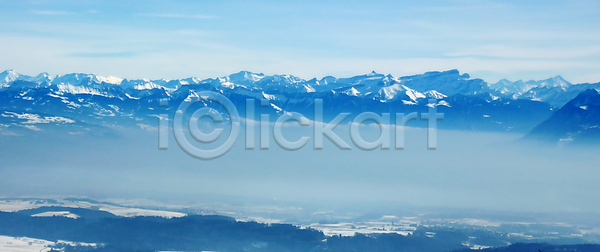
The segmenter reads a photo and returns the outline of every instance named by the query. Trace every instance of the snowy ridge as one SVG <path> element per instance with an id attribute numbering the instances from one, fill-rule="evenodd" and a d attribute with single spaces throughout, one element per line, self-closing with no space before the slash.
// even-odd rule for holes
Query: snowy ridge
<path id="1" fill-rule="evenodd" d="M 59 84 L 57 85 L 59 92 L 73 94 L 83 94 L 96 95 L 110 97 L 114 97 L 108 93 L 105 93 L 97 89 L 97 88 L 85 86 L 75 86 L 71 84 Z"/>
<path id="2" fill-rule="evenodd" d="M 558 101 L 554 104 L 560 105 L 575 97 L 571 89 L 577 89 L 579 85 L 574 85 L 559 76 L 539 81 L 510 81 L 503 79 L 493 84 L 488 84 L 483 80 L 471 78 L 468 74 L 460 74 L 456 69 L 443 72 L 429 72 L 419 75 L 399 77 L 372 72 L 368 74 L 344 78 L 338 78 L 330 76 L 306 80 L 290 75 L 268 75 L 243 71 L 226 76 L 214 78 L 202 79 L 194 77 L 172 80 L 160 79 L 156 80 L 144 79 L 135 79 L 131 80 L 110 76 L 106 77 L 93 74 L 75 73 L 58 75 L 52 79 L 46 72 L 34 77 L 21 74 L 13 70 L 8 70 L 0 73 L 0 88 L 10 87 L 15 81 L 24 81 L 40 84 L 45 83 L 58 88 L 60 92 L 72 94 L 81 94 L 100 95 L 108 97 L 122 97 L 132 99 L 139 99 L 141 94 L 149 95 L 147 91 L 158 90 L 163 90 L 169 95 L 183 87 L 212 87 L 218 90 L 227 90 L 254 97 L 260 97 L 262 92 L 273 94 L 281 94 L 289 99 L 290 95 L 328 92 L 386 102 L 397 100 L 403 100 L 413 104 L 421 99 L 443 99 L 456 94 L 471 95 L 487 93 L 512 99 L 525 99 L 548 102 Z M 125 95 L 112 94 L 109 88 L 119 88 L 124 91 Z"/>
<path id="3" fill-rule="evenodd" d="M 129 80 L 111 76 L 106 77 L 92 74 L 76 73 L 58 75 L 52 79 L 48 74 L 43 73 L 35 77 L 20 74 L 12 70 L 8 70 L 0 73 L 0 87 L 8 87 L 16 81 L 25 81 L 39 84 L 46 83 L 52 87 L 56 87 L 59 93 L 80 95 L 81 94 L 96 95 L 108 97 L 126 97 L 130 99 L 139 99 L 141 94 L 149 94 L 141 91 L 164 90 L 169 95 L 185 86 L 203 87 L 205 88 L 211 86 L 218 90 L 232 90 L 243 95 L 260 97 L 262 92 L 273 94 L 278 93 L 286 97 L 289 95 L 328 92 L 336 93 L 339 88 L 342 94 L 370 99 L 376 99 L 384 102 L 402 98 L 406 100 L 415 101 L 426 97 L 423 93 L 413 88 L 400 84 L 400 80 L 390 75 L 384 75 L 373 72 L 369 74 L 345 78 L 325 77 L 319 80 L 315 78 L 308 81 L 291 75 L 276 75 L 268 76 L 261 73 L 255 73 L 244 71 L 227 76 L 207 79 L 201 79 L 193 77 L 184 79 L 172 80 L 151 80 L 147 79 Z M 120 95 L 110 91 L 115 88 L 120 88 L 126 95 Z M 434 90 L 438 98 L 446 95 Z"/>
<path id="4" fill-rule="evenodd" d="M 447 97 L 447 96 L 434 90 L 431 90 L 424 93 L 424 94 L 427 98 L 436 99 L 443 99 Z"/>

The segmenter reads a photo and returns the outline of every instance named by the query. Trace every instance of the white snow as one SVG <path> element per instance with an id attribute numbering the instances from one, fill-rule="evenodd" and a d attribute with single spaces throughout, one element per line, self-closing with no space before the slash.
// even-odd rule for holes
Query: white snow
<path id="1" fill-rule="evenodd" d="M 95 77 L 99 82 L 103 82 L 111 84 L 115 84 L 116 85 L 121 83 L 123 79 L 121 78 L 116 77 L 112 76 L 105 77 L 103 76 L 95 76 Z"/>
<path id="2" fill-rule="evenodd" d="M 261 79 L 265 77 L 264 75 L 258 75 L 254 73 L 250 73 L 250 76 L 246 75 L 246 78 L 248 78 L 255 82 L 257 82 L 261 80 Z"/>
<path id="3" fill-rule="evenodd" d="M 438 102 L 437 106 L 444 106 L 451 107 L 449 103 L 443 100 L 442 100 Z"/>
<path id="4" fill-rule="evenodd" d="M 60 100 L 68 106 L 69 106 L 73 108 L 77 108 L 82 106 L 73 102 L 69 101 L 65 98 L 65 99 Z"/>
<path id="5" fill-rule="evenodd" d="M 48 93 L 47 95 L 53 97 L 63 99 L 68 99 L 66 97 L 62 97 L 58 95 L 52 93 Z"/>
<path id="6" fill-rule="evenodd" d="M 70 218 L 74 219 L 78 219 L 79 217 L 78 215 L 71 213 L 68 211 L 47 211 L 49 212 L 45 212 L 32 215 L 32 217 L 51 217 L 58 216 Z"/>
<path id="7" fill-rule="evenodd" d="M 75 121 L 67 118 L 56 116 L 42 117 L 36 114 L 31 114 L 25 113 L 19 114 L 14 112 L 6 111 L 0 116 L 28 120 L 22 123 L 27 124 L 49 123 L 74 123 Z"/>
<path id="8" fill-rule="evenodd" d="M 276 110 L 278 111 L 282 111 L 283 110 L 279 107 L 271 103 L 270 105 Z"/>
<path id="9" fill-rule="evenodd" d="M 42 207 L 34 203 L 36 202 L 34 201 L 11 200 L 10 200 L 0 200 L 0 211 L 5 212 L 14 212 L 22 210 L 31 209 L 39 207 Z"/>
<path id="10" fill-rule="evenodd" d="M 199 98 L 200 98 L 198 94 L 194 91 L 192 90 L 188 91 L 190 92 L 186 98 L 187 99 L 184 99 L 185 102 L 189 102 L 197 100 Z"/>
<path id="11" fill-rule="evenodd" d="M 236 221 L 249 222 L 255 222 L 267 224 L 272 224 L 281 223 L 282 221 L 283 220 L 267 218 L 259 217 L 244 217 L 246 218 L 242 218 L 236 219 Z"/>
<path id="12" fill-rule="evenodd" d="M 3 71 L 5 72 L 0 73 L 0 83 L 3 84 L 7 84 L 14 81 L 19 79 L 22 75 L 11 69 L 12 70 Z M 27 76 L 22 76 L 25 77 L 29 77 Z"/>
<path id="13" fill-rule="evenodd" d="M 344 94 L 350 96 L 359 96 L 360 94 L 360 92 L 353 87 L 351 87 L 351 88 L 342 92 Z"/>
<path id="14" fill-rule="evenodd" d="M 138 100 L 141 98 L 137 98 L 130 95 L 126 93 L 124 94 L 130 99 Z"/>
<path id="15" fill-rule="evenodd" d="M 116 111 L 117 113 L 121 110 L 120 109 L 118 106 L 114 105 L 107 105 Z"/>
<path id="16" fill-rule="evenodd" d="M 427 97 L 423 94 L 409 88 L 405 86 L 401 86 L 405 89 L 406 89 L 406 93 L 410 98 L 411 100 L 415 101 L 420 98 L 425 98 Z"/>
<path id="17" fill-rule="evenodd" d="M 5 252 L 46 252 L 51 250 L 54 245 L 63 244 L 73 246 L 90 246 L 95 247 L 99 245 L 95 243 L 75 242 L 60 240 L 56 242 L 40 239 L 25 237 L 18 237 L 4 236 L 0 235 L 0 251 Z"/>
<path id="18" fill-rule="evenodd" d="M 464 218 L 462 219 L 454 220 L 450 220 L 450 223 L 455 223 L 463 225 L 481 226 L 486 227 L 498 227 L 502 224 L 500 222 L 490 221 L 489 220 L 475 219 Z"/>
<path id="19" fill-rule="evenodd" d="M 406 94 L 414 101 L 416 99 L 413 99 L 413 98 L 408 90 L 404 89 L 404 86 L 399 84 L 395 84 L 386 87 L 382 87 L 378 92 L 378 98 L 382 101 L 388 101 L 393 99 L 399 92 L 404 91 L 406 90 Z"/>
<path id="20" fill-rule="evenodd" d="M 128 217 L 141 216 L 154 216 L 167 218 L 182 217 L 188 216 L 184 213 L 182 213 L 169 211 L 145 209 L 132 207 L 118 206 L 106 204 L 98 204 L 85 201 L 68 201 L 58 200 L 57 203 L 49 203 L 46 201 L 41 202 L 39 201 L 17 200 L 0 200 L 0 211 L 5 212 L 14 212 L 22 210 L 31 209 L 47 206 L 58 206 L 62 207 L 85 208 L 89 209 L 93 207 L 97 208 L 101 211 L 106 211 L 118 216 Z"/>
<path id="21" fill-rule="evenodd" d="M 76 86 L 69 84 L 58 84 L 59 91 L 64 93 L 77 94 L 86 94 L 102 96 L 109 97 L 113 97 L 108 95 L 101 92 L 94 88 L 83 86 Z"/>
<path id="22" fill-rule="evenodd" d="M 267 94 L 264 92 L 262 92 L 263 97 L 268 100 L 275 100 L 278 98 L 274 95 Z"/>
<path id="23" fill-rule="evenodd" d="M 118 216 L 128 217 L 143 216 L 152 216 L 168 218 L 174 218 L 183 217 L 187 216 L 187 214 L 176 212 L 165 211 L 159 210 L 153 210 L 136 208 L 132 208 L 120 207 L 108 205 L 102 205 L 99 210 L 109 212 Z"/>
<path id="24" fill-rule="evenodd" d="M 446 98 L 447 96 L 435 90 L 430 90 L 424 93 L 428 98 L 441 99 Z"/>
<path id="25" fill-rule="evenodd" d="M 311 86 L 307 84 L 305 84 L 303 85 L 307 93 L 312 93 L 317 91 Z"/>
<path id="26" fill-rule="evenodd" d="M 162 86 L 159 85 L 149 81 L 148 81 L 134 85 L 134 89 L 139 90 L 145 90 L 154 89 L 162 87 Z"/>
<path id="27" fill-rule="evenodd" d="M 420 222 L 412 217 L 407 217 L 399 218 L 395 216 L 385 216 L 381 220 L 375 221 L 329 224 L 320 224 L 316 223 L 302 226 L 302 228 L 313 228 L 321 231 L 328 236 L 340 235 L 345 236 L 351 236 L 357 233 L 366 234 L 391 233 L 399 234 L 405 236 L 410 235 L 418 228 L 416 227 Z"/>
<path id="28" fill-rule="evenodd" d="M 225 80 L 221 82 L 221 86 L 226 87 L 224 88 L 234 89 L 235 85 L 233 82 L 227 81 L 225 78 Z M 219 78 L 220 80 L 222 79 L 220 78 Z"/>
<path id="29" fill-rule="evenodd" d="M 58 239 L 57 244 L 65 244 L 71 246 L 90 246 L 95 247 L 99 245 L 96 243 L 77 242 L 75 242 L 63 240 L 59 240 Z"/>
<path id="30" fill-rule="evenodd" d="M 48 247 L 56 245 L 56 243 L 50 241 L 25 237 L 19 237 L 1 236 L 0 234 L 0 251 L 7 252 L 40 252 L 49 251 L 52 249 Z"/>
<path id="31" fill-rule="evenodd" d="M 462 245 L 465 246 L 469 247 L 472 250 L 481 250 L 489 248 L 491 248 L 491 246 L 486 246 L 474 244 L 472 244 L 469 242 L 463 242 Z"/>

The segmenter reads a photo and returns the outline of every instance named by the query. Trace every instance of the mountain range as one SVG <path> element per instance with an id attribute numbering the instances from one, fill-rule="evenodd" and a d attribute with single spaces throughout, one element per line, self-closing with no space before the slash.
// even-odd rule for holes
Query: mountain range
<path id="1" fill-rule="evenodd" d="M 591 137 L 598 138 L 596 134 L 579 132 L 593 132 L 598 125 L 596 104 L 599 100 L 596 90 L 600 89 L 600 83 L 573 84 L 558 76 L 540 81 L 509 81 L 504 79 L 491 84 L 455 70 L 399 77 L 372 72 L 367 74 L 344 78 L 329 76 L 307 80 L 290 75 L 268 75 L 243 71 L 222 77 L 202 79 L 193 77 L 184 79 L 166 80 L 137 79 L 133 80 L 79 73 L 64 74 L 52 77 L 45 72 L 35 76 L 26 76 L 10 69 L 0 73 L 0 135 L 21 135 L 58 129 L 73 134 L 111 134 L 117 127 L 156 128 L 158 114 L 172 114 L 181 102 L 201 91 L 219 92 L 229 98 L 243 117 L 246 98 L 267 99 L 270 106 L 257 108 L 257 113 L 267 113 L 277 115 L 287 112 L 298 112 L 312 119 L 314 99 L 324 99 L 325 120 L 330 120 L 338 114 L 344 112 L 356 114 L 368 111 L 378 113 L 399 113 L 426 112 L 429 99 L 435 99 L 438 110 L 446 115 L 444 121 L 439 124 L 440 128 L 479 131 L 503 131 L 529 133 L 526 138 L 547 139 L 557 141 L 577 135 L 573 140 L 577 141 Z M 159 107 L 158 102 L 165 99 L 169 100 L 168 107 Z M 412 126 L 424 127 L 424 122 L 415 121 Z"/>

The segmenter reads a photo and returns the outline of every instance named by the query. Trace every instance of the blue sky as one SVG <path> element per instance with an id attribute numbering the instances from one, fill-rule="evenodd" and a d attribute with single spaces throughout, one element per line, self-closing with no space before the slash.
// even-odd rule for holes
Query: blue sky
<path id="1" fill-rule="evenodd" d="M 397 76 L 422 73 L 426 71 L 456 69 L 493 83 L 501 78 L 516 79 L 543 79 L 557 75 L 574 82 L 600 82 L 600 1 L 466 1 L 184 1 L 93 1 L 89 0 L 67 1 L 0 1 L 0 70 L 12 69 L 32 76 L 44 71 L 53 74 L 81 72 L 130 78 L 184 78 L 193 76 L 203 78 L 221 76 L 242 70 L 272 74 L 290 74 L 309 79 L 329 75 L 343 77 L 375 71 Z"/>

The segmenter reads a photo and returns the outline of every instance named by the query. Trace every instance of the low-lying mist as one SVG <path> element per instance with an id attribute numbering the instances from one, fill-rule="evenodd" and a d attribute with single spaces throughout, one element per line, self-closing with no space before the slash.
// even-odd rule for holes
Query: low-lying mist
<path id="1" fill-rule="evenodd" d="M 400 207 L 474 209 L 501 211 L 599 213 L 600 205 L 596 194 L 600 190 L 599 147 L 567 148 L 559 146 L 547 146 L 521 140 L 522 134 L 438 130 L 437 150 L 427 150 L 427 130 L 420 128 L 406 128 L 404 150 L 395 150 L 393 138 L 390 150 L 377 149 L 369 151 L 358 149 L 348 137 L 349 125 L 341 125 L 335 131 L 353 150 L 341 150 L 325 137 L 323 150 L 313 150 L 312 127 L 285 127 L 283 133 L 290 142 L 305 136 L 311 137 L 307 145 L 296 151 L 283 150 L 271 137 L 269 150 L 261 150 L 258 141 L 254 150 L 245 150 L 243 129 L 234 147 L 227 154 L 212 160 L 200 160 L 187 155 L 170 135 L 169 150 L 158 150 L 158 134 L 154 131 L 123 130 L 120 137 L 103 138 L 96 136 L 3 136 L 1 141 L 0 196 L 6 197 L 39 196 L 76 196 L 105 199 L 112 198 L 148 199 L 178 205 L 210 205 L 212 201 L 232 205 L 284 205 L 316 210 L 330 209 L 343 206 L 356 206 L 357 211 L 371 212 L 387 207 Z M 376 125 L 365 125 L 360 132 L 365 140 L 372 141 L 380 134 Z"/>

